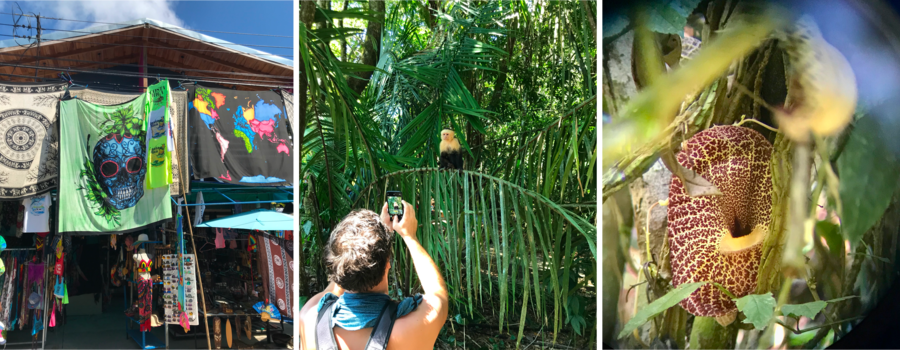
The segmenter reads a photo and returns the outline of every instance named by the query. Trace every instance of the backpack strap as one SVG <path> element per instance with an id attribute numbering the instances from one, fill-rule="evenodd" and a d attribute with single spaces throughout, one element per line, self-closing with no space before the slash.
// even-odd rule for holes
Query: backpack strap
<path id="1" fill-rule="evenodd" d="M 390 336 L 396 317 L 397 303 L 394 301 L 389 301 L 384 307 L 375 325 L 365 348 L 367 350 L 386 350 Z"/>
<path id="2" fill-rule="evenodd" d="M 315 336 L 316 345 L 318 350 L 339 350 L 333 333 L 332 318 L 335 301 L 334 299 L 325 303 L 320 310 L 317 317 Z"/>

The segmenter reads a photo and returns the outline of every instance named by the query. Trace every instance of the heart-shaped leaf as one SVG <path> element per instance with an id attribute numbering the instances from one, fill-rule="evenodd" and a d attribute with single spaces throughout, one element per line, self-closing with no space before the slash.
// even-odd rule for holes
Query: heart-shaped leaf
<path id="1" fill-rule="evenodd" d="M 774 312 L 776 305 L 776 301 L 771 293 L 764 294 L 751 294 L 734 300 L 738 308 L 746 317 L 742 323 L 753 324 L 756 329 L 761 330 L 765 328 L 774 316 Z"/>
<path id="2" fill-rule="evenodd" d="M 803 316 L 812 319 L 823 309 L 824 309 L 827 304 L 825 301 L 816 301 L 807 303 L 794 305 L 790 304 L 784 305 L 781 308 L 782 314 L 790 316 L 798 317 Z"/>

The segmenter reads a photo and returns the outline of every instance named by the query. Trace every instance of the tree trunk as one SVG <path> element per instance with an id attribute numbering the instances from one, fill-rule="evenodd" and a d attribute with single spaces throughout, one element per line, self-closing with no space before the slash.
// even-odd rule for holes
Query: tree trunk
<path id="1" fill-rule="evenodd" d="M 301 1 L 300 4 L 300 21 L 306 25 L 307 30 L 311 30 L 314 19 L 316 5 L 315 2 L 309 1 Z"/>
<path id="2" fill-rule="evenodd" d="M 428 28 L 433 29 L 437 23 L 436 19 L 436 15 L 439 8 L 440 8 L 440 4 L 439 0 L 426 0 L 427 7 L 423 5 L 421 12 L 424 21 L 425 21 Z"/>
<path id="3" fill-rule="evenodd" d="M 308 79 L 304 63 L 300 61 L 298 82 L 299 88 L 299 123 L 300 129 L 299 136 L 297 140 L 298 148 L 298 154 L 302 155 L 304 143 L 304 135 L 306 127 L 307 100 L 309 95 L 308 90 Z M 315 3 L 311 1 L 300 1 L 300 20 L 306 30 L 311 30 L 315 12 Z M 308 295 L 305 271 L 304 240 L 301 232 L 297 232 L 300 236 L 299 259 L 298 267 L 299 265 L 300 295 Z"/>
<path id="4" fill-rule="evenodd" d="M 347 44 L 346 37 L 342 37 L 341 42 L 341 61 L 343 62 L 347 62 L 348 58 L 347 57 Z M 343 4 L 343 8 L 342 11 L 346 11 L 348 8 L 349 4 L 349 0 L 345 0 Z M 344 22 L 343 18 L 339 20 L 339 25 L 341 29 L 344 29 Z"/>
<path id="5" fill-rule="evenodd" d="M 512 60 L 515 41 L 515 35 L 508 33 L 507 36 L 507 42 L 506 49 L 508 56 L 501 61 L 499 68 L 500 72 L 494 84 L 494 91 L 492 95 L 488 110 L 496 112 L 496 111 L 500 104 L 502 93 L 505 88 L 507 78 L 509 62 Z M 510 27 L 511 28 L 516 28 L 516 22 L 514 21 Z"/>
<path id="6" fill-rule="evenodd" d="M 381 38 L 385 15 L 385 4 L 383 0 L 369 0 L 369 10 L 375 13 L 376 19 L 369 21 L 366 30 L 366 38 L 363 45 L 364 49 L 361 63 L 366 65 L 375 66 L 380 55 L 381 45 Z M 357 73 L 363 79 L 351 78 L 349 82 L 349 86 L 355 93 L 360 94 L 366 87 L 373 72 L 371 71 Z"/>
<path id="7" fill-rule="evenodd" d="M 630 30 L 613 41 L 605 48 L 605 54 L 603 58 L 603 86 L 602 91 L 604 96 L 603 101 L 603 111 L 613 117 L 617 117 L 619 109 L 623 107 L 637 91 L 637 87 L 631 74 L 632 58 L 632 45 L 634 38 L 634 31 Z"/>
<path id="8" fill-rule="evenodd" d="M 325 28 L 329 28 L 329 22 L 326 18 L 325 16 L 322 16 L 320 20 L 316 22 L 319 26 L 317 28 L 321 29 Z M 330 0 L 320 0 L 316 7 L 326 9 L 330 8 Z M 329 45 L 327 46 L 330 46 L 330 42 Z"/>
<path id="9" fill-rule="evenodd" d="M 300 130 L 297 144 L 299 145 L 298 154 L 302 155 L 304 135 L 306 124 L 307 102 L 308 96 L 308 79 L 304 63 L 300 61 L 299 68 L 300 68 L 298 80 L 299 90 L 299 122 Z M 314 19 L 315 9 L 315 3 L 311 1 L 300 1 L 300 21 L 304 24 L 307 31 L 311 30 Z M 300 49 L 303 50 L 302 46 Z"/>
<path id="10" fill-rule="evenodd" d="M 594 42 L 596 42 L 596 25 L 595 16 L 591 8 L 589 0 L 581 0 L 582 5 L 589 23 L 592 30 L 592 34 L 594 38 Z"/>

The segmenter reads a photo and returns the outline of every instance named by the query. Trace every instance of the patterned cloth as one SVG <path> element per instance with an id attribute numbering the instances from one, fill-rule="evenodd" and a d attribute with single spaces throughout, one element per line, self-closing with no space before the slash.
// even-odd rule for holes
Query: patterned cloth
<path id="1" fill-rule="evenodd" d="M 171 97 L 170 113 L 174 119 L 171 125 L 173 138 L 175 142 L 176 153 L 172 156 L 173 178 L 170 190 L 173 195 L 181 193 L 183 184 L 185 192 L 190 192 L 189 171 L 189 154 L 187 147 L 187 122 L 188 91 L 182 90 L 171 90 Z M 67 95 L 98 105 L 118 105 L 133 100 L 142 94 L 136 93 L 112 93 L 83 88 L 70 88 Z M 187 165 L 182 168 L 182 164 Z"/>
<path id="2" fill-rule="evenodd" d="M 117 231 L 127 231 L 142 228 L 172 218 L 170 187 L 166 186 L 153 189 L 145 189 L 146 169 L 146 147 L 145 133 L 140 124 L 145 117 L 145 101 L 147 93 L 138 98 L 120 105 L 102 106 L 75 99 L 60 102 L 61 151 L 59 205 L 66 210 L 59 210 L 59 232 L 75 232 L 85 235 L 97 235 Z"/>
<path id="3" fill-rule="evenodd" d="M 67 83 L 50 84 L 0 84 L 0 135 L 3 135 L 0 142 L 0 199 L 16 199 L 30 196 L 47 191 L 58 186 L 59 165 L 59 139 L 56 131 L 58 103 L 64 93 Z"/>
<path id="4" fill-rule="evenodd" d="M 151 327 L 150 319 L 152 314 L 152 279 L 145 279 L 138 282 L 138 295 L 137 300 L 138 318 L 137 320 L 140 324 L 140 331 L 150 331 Z"/>
<path id="5" fill-rule="evenodd" d="M 192 99 L 189 106 L 190 148 L 193 175 L 195 179 L 213 178 L 226 183 L 248 186 L 283 186 L 292 183 L 293 169 L 291 134 L 282 96 L 272 91 L 243 91 L 208 88 L 194 85 L 191 89 Z"/>
<path id="6" fill-rule="evenodd" d="M 282 247 L 283 241 L 271 238 L 271 236 L 263 234 L 258 236 L 261 246 L 259 250 L 259 265 L 260 273 L 263 278 L 267 301 L 276 306 L 283 316 L 292 319 L 292 302 L 294 293 L 292 280 L 293 272 L 293 259 L 285 251 Z"/>
<path id="7" fill-rule="evenodd" d="M 10 268 L 5 276 L 5 280 L 3 285 L 2 294 L 0 297 L 0 316 L 0 322 L 5 325 L 9 325 L 9 320 L 10 312 L 13 306 L 13 296 L 15 289 L 15 280 L 17 280 L 17 262 L 18 262 L 16 257 L 10 257 L 6 258 L 7 264 Z"/>

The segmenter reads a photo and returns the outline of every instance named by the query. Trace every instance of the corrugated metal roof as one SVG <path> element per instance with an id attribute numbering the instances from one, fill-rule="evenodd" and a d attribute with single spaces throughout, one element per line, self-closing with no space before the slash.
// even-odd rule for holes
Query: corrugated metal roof
<path id="1" fill-rule="evenodd" d="M 269 61 L 287 66 L 293 69 L 293 60 L 237 44 L 213 37 L 180 27 L 149 18 L 144 18 L 117 24 L 110 24 L 100 25 L 78 30 L 80 32 L 72 32 L 60 31 L 48 33 L 42 35 L 42 42 L 46 42 L 54 40 L 63 40 L 87 35 L 100 34 L 104 32 L 143 25 L 147 24 L 192 38 L 205 43 L 240 52 L 254 56 L 260 59 Z M 0 48 L 20 46 L 25 39 L 10 39 L 0 41 Z"/>

